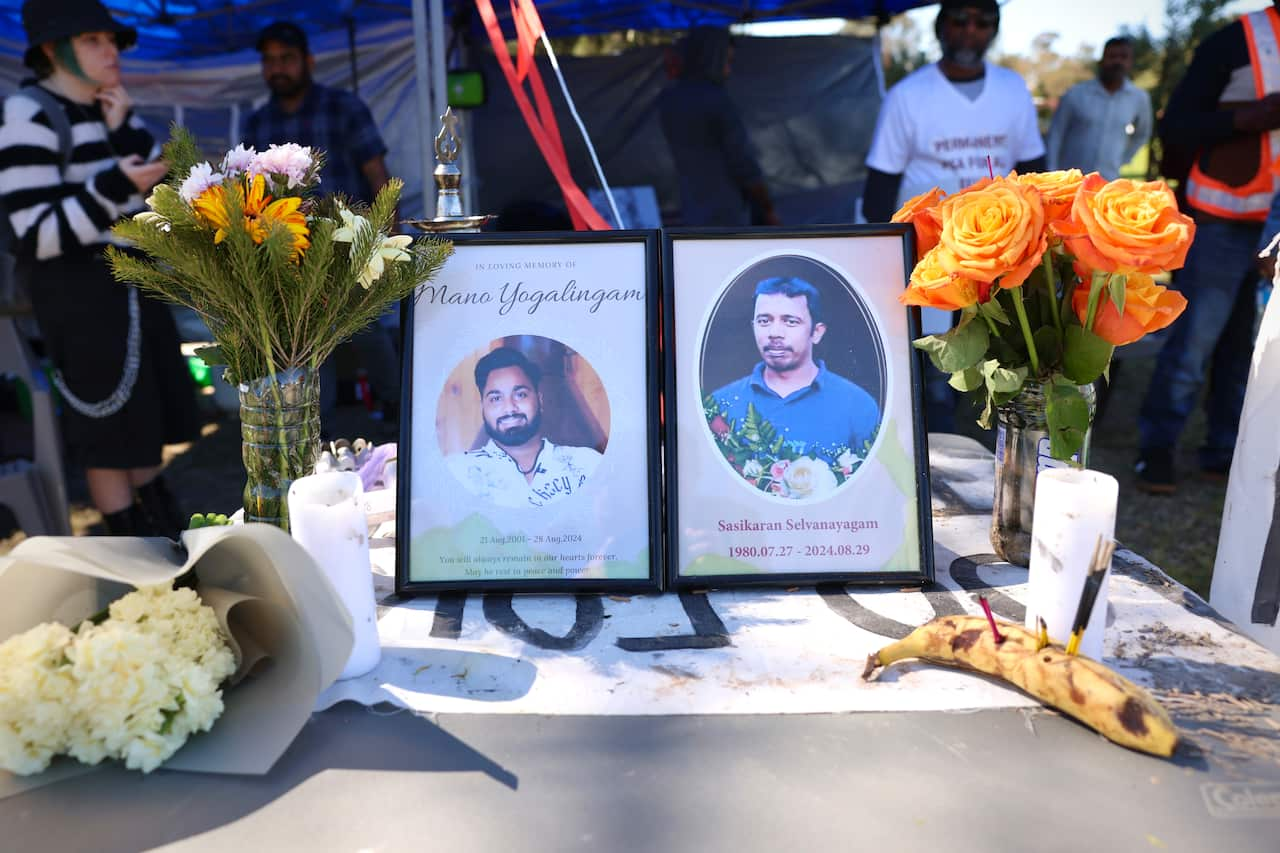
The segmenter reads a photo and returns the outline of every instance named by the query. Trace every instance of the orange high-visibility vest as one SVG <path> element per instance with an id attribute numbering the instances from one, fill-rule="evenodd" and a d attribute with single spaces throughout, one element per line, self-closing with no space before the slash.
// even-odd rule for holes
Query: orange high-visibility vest
<path id="1" fill-rule="evenodd" d="M 1274 194 L 1280 187 L 1280 177 L 1272 172 L 1273 163 L 1280 164 L 1280 129 L 1259 134 L 1260 157 L 1256 173 L 1243 185 L 1231 186 L 1206 174 L 1201 168 L 1199 156 L 1189 175 L 1187 183 L 1187 201 L 1190 206 L 1215 216 L 1233 220 L 1261 222 L 1265 220 Z M 1268 94 L 1280 91 L 1280 15 L 1273 6 L 1264 10 L 1248 14 L 1241 19 L 1246 37 L 1257 97 L 1261 99 Z"/>

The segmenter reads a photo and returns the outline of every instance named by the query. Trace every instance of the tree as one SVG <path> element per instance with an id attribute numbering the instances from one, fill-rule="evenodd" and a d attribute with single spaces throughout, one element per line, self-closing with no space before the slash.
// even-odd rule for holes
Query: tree
<path id="1" fill-rule="evenodd" d="M 573 36 L 549 37 L 558 56 L 584 57 L 617 55 L 637 47 L 660 45 L 672 45 L 685 35 L 684 31 L 658 30 L 622 30 L 618 31 Z"/>
<path id="2" fill-rule="evenodd" d="M 1042 132 L 1046 130 L 1050 119 L 1061 97 L 1073 85 L 1092 76 L 1095 62 L 1094 49 L 1088 45 L 1080 45 L 1075 56 L 1059 55 L 1053 47 L 1060 36 L 1054 32 L 1044 32 L 1033 39 L 1031 56 L 1003 54 L 995 59 L 996 63 L 1015 71 L 1024 79 L 1035 101 Z"/>
<path id="3" fill-rule="evenodd" d="M 1156 89 L 1162 58 L 1162 43 L 1154 37 L 1144 25 L 1135 28 L 1129 25 L 1121 25 L 1118 35 L 1128 38 L 1132 45 L 1134 60 L 1132 78 L 1134 83 L 1150 93 Z"/>
<path id="4" fill-rule="evenodd" d="M 880 30 L 881 50 L 886 89 L 890 87 L 913 71 L 931 62 L 932 58 L 924 47 L 926 42 L 923 31 L 909 16 L 904 14 L 893 18 L 891 22 Z"/>

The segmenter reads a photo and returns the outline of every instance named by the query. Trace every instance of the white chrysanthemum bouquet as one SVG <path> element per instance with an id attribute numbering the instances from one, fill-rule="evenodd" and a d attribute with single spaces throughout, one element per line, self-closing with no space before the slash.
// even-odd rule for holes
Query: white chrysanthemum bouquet
<path id="1" fill-rule="evenodd" d="M 216 616 L 191 589 L 159 585 L 141 588 L 110 604 L 105 621 L 86 620 L 75 632 L 58 623 L 43 623 L 0 644 L 0 766 L 23 776 L 43 771 L 55 755 L 66 753 L 85 763 L 96 764 L 106 758 L 122 759 L 128 768 L 149 773 L 176 752 L 193 733 L 209 730 L 224 710 L 220 686 L 236 669 L 236 660 Z"/>

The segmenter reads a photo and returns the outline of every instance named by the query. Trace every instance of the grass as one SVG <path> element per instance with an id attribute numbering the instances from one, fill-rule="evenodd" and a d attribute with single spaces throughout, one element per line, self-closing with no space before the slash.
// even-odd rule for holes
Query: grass
<path id="1" fill-rule="evenodd" d="M 1121 167 L 1120 177 L 1138 180 L 1146 180 L 1148 172 L 1150 151 L 1149 144 L 1144 144 L 1135 154 L 1131 161 Z"/>
<path id="2" fill-rule="evenodd" d="M 1149 495 L 1135 489 L 1132 465 L 1138 453 L 1137 413 L 1146 392 L 1155 360 L 1153 356 L 1118 362 L 1119 370 L 1113 372 L 1114 387 L 1102 419 L 1095 426 L 1090 467 L 1113 475 L 1121 482 L 1116 534 L 1120 542 L 1160 567 L 1207 600 L 1215 560 L 1227 482 L 1211 482 L 1200 477 L 1196 451 L 1205 438 L 1206 424 L 1203 409 L 1197 408 L 1183 437 L 1176 462 L 1181 476 L 1176 494 L 1164 496 Z"/>

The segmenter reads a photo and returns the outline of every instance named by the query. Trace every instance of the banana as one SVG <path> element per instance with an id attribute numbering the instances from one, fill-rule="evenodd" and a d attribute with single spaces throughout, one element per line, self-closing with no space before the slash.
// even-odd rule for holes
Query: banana
<path id="1" fill-rule="evenodd" d="M 869 657 L 863 678 L 868 680 L 879 667 L 912 658 L 979 671 L 1009 682 L 1042 702 L 1071 716 L 1114 742 L 1139 751 L 1170 757 L 1179 741 L 1179 734 L 1167 713 L 1147 691 L 1090 658 L 1067 655 L 1060 645 L 1042 645 L 1035 633 L 1017 624 L 997 622 L 1005 641 L 997 644 L 986 618 L 978 616 L 948 616 L 934 619 Z"/>

